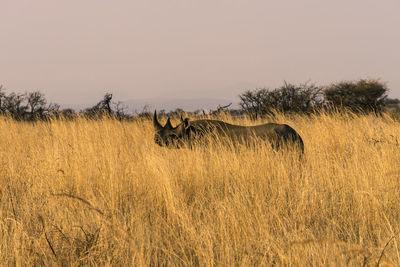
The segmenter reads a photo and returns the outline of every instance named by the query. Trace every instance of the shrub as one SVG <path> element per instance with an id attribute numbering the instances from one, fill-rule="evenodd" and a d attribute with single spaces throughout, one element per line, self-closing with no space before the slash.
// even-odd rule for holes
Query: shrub
<path id="1" fill-rule="evenodd" d="M 261 89 L 249 90 L 240 95 L 239 94 L 241 108 L 253 118 L 255 118 L 261 115 L 270 114 L 276 111 L 287 113 L 311 113 L 315 108 L 319 108 L 322 104 L 323 100 L 322 87 L 317 86 L 308 82 L 298 85 L 291 84 L 285 82 L 284 85 L 278 88 L 271 90 L 265 88 Z"/>
<path id="2" fill-rule="evenodd" d="M 329 105 L 339 109 L 346 109 L 355 112 L 362 112 L 366 113 L 371 112 L 380 113 L 383 109 L 388 90 L 387 85 L 375 79 L 367 80 L 362 79 L 358 81 L 345 81 L 337 83 L 334 83 L 326 87 L 324 94 L 326 102 Z"/>

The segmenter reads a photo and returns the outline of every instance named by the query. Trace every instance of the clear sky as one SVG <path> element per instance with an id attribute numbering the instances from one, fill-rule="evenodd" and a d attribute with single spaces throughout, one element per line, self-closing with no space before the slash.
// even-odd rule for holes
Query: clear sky
<path id="1" fill-rule="evenodd" d="M 142 98 L 190 98 L 203 97 L 232 99 L 245 90 L 260 87 L 273 87 L 282 85 L 284 81 L 298 83 L 309 80 L 322 85 L 335 81 L 369 78 L 379 78 L 389 85 L 391 97 L 400 97 L 400 0 L 337 0 L 333 1 L 311 0 L 274 1 L 262 0 L 76 0 L 0 0 L 0 83 L 10 91 L 25 91 L 42 90 L 50 100 L 59 103 L 93 103 L 108 91 L 122 100 Z"/>

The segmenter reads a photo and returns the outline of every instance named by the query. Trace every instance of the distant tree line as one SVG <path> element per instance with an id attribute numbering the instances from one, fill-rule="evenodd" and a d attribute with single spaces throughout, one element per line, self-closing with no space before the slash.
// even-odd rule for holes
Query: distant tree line
<path id="1" fill-rule="evenodd" d="M 72 109 L 61 109 L 60 105 L 52 103 L 48 104 L 44 94 L 39 91 L 20 93 L 16 93 L 12 92 L 7 94 L 3 86 L 0 85 L 0 115 L 10 117 L 16 120 L 25 121 L 47 120 L 61 117 L 65 119 L 74 119 L 78 117 L 85 117 L 91 119 L 100 119 L 106 117 L 111 117 L 120 120 L 130 120 L 144 118 L 152 118 L 152 112 L 147 104 L 140 110 L 130 114 L 127 107 L 120 101 L 114 102 L 112 93 L 106 93 L 98 103 L 93 106 L 80 111 L 76 111 Z M 198 110 L 194 112 L 187 112 L 180 108 L 171 111 L 159 110 L 160 116 L 179 117 L 182 115 L 203 115 L 205 116 L 216 115 L 227 112 L 236 112 L 228 109 L 231 104 L 224 106 L 218 106 L 215 110 L 211 110 L 207 113 L 203 110 Z M 239 111 L 242 115 L 244 113 Z"/>
<path id="2" fill-rule="evenodd" d="M 121 119 L 130 119 L 132 116 L 128 114 L 126 107 L 125 108 L 121 102 L 112 102 L 112 94 L 106 93 L 103 98 L 94 106 L 78 112 L 72 109 L 60 109 L 60 105 L 53 103 L 48 103 L 44 94 L 39 91 L 20 93 L 10 92 L 12 93 L 7 94 L 3 86 L 0 85 L 0 115 L 8 116 L 16 120 L 27 121 L 46 120 L 52 118 L 57 118 L 61 116 L 68 119 L 72 119 L 81 116 L 85 116 L 94 119 L 100 118 L 105 116 L 114 117 Z"/>
<path id="3" fill-rule="evenodd" d="M 30 92 L 24 93 L 14 93 L 14 92 L 7 94 L 2 86 L 0 84 L 0 114 L 9 116 L 17 120 L 32 120 L 45 119 L 49 117 L 53 116 L 58 113 L 60 106 L 57 104 L 52 103 L 48 103 L 43 94 L 39 91 Z"/>
<path id="4" fill-rule="evenodd" d="M 200 116 L 213 116 L 228 113 L 234 116 L 246 114 L 253 118 L 274 114 L 274 112 L 310 114 L 322 111 L 350 111 L 356 113 L 366 113 L 373 112 L 377 114 L 381 113 L 386 105 L 400 112 L 400 101 L 396 99 L 389 99 L 387 95 L 388 89 L 385 83 L 372 79 L 368 80 L 362 79 L 355 81 L 344 81 L 331 84 L 327 86 L 318 86 L 309 82 L 303 83 L 298 85 L 284 82 L 283 86 L 273 89 L 263 88 L 248 90 L 239 95 L 240 100 L 239 104 L 241 108 L 237 110 L 229 109 L 231 104 L 223 106 L 219 105 L 216 109 L 207 112 L 200 110 L 193 112 L 186 112 L 180 108 L 167 112 L 163 110 L 159 111 L 160 116 L 178 117 L 184 114 Z M 130 120 L 136 118 L 151 118 L 152 112 L 147 105 L 140 111 L 134 114 L 130 114 L 122 102 L 114 102 L 112 93 L 106 93 L 100 101 L 92 107 L 77 112 L 72 109 L 60 109 L 59 104 L 49 103 L 40 91 L 21 93 L 6 93 L 4 88 L 0 84 L 0 115 L 12 117 L 17 120 L 31 121 L 62 117 L 68 119 L 84 116 L 91 119 L 99 119 L 105 117 L 111 117 L 121 120 Z"/>

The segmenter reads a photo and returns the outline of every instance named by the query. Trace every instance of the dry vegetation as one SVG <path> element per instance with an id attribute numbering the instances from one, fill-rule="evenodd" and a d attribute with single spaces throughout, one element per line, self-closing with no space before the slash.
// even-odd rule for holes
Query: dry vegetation
<path id="1" fill-rule="evenodd" d="M 275 121 L 288 123 L 299 132 L 305 142 L 305 154 L 301 162 L 294 152 L 275 153 L 267 145 L 254 150 L 242 148 L 238 150 L 216 145 L 207 149 L 198 148 L 194 149 L 170 150 L 155 145 L 153 141 L 152 121 L 122 122 L 114 120 L 92 121 L 88 120 L 23 123 L 0 118 L 0 265 L 133 265 L 137 266 L 158 265 L 242 266 L 267 265 L 322 266 L 365 265 L 400 265 L 400 124 L 386 116 L 380 117 L 370 116 L 358 117 L 352 114 L 312 117 L 278 115 Z M 261 123 L 242 119 L 234 122 L 246 125 Z M 222 118 L 229 122 L 233 118 Z"/>

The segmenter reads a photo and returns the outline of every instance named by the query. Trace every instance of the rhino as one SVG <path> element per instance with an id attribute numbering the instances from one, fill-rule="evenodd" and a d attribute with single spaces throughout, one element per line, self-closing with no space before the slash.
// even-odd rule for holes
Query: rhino
<path id="1" fill-rule="evenodd" d="M 274 149 L 279 149 L 284 146 L 293 145 L 298 147 L 303 155 L 304 151 L 304 145 L 301 137 L 293 128 L 286 124 L 269 123 L 253 126 L 243 126 L 230 124 L 219 120 L 214 120 L 206 119 L 190 121 L 188 118 L 184 119 L 181 116 L 181 123 L 173 127 L 169 117 L 164 127 L 158 122 L 157 113 L 155 110 L 153 121 L 156 132 L 154 138 L 155 143 L 161 146 L 165 146 L 171 148 L 179 148 L 185 146 L 191 147 L 199 141 L 208 137 L 215 139 L 221 140 L 226 143 L 241 144 L 249 145 L 257 143 L 261 141 L 269 142 Z"/>

